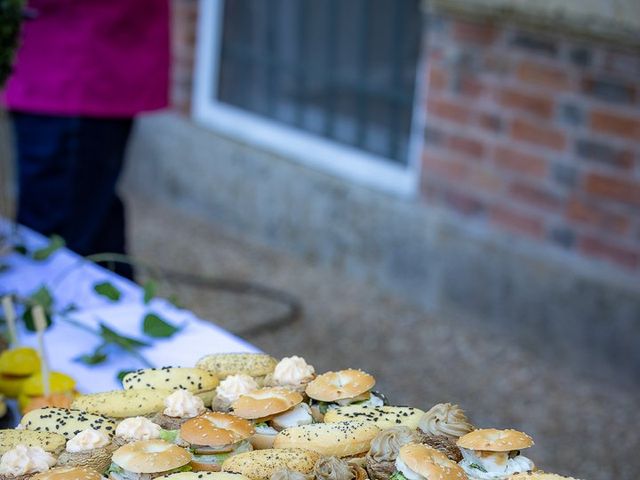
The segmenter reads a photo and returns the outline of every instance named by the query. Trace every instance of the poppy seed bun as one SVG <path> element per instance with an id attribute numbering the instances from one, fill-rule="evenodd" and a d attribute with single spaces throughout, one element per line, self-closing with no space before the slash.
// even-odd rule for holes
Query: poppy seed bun
<path id="1" fill-rule="evenodd" d="M 375 384 L 375 380 L 373 376 L 362 371 L 353 369 L 347 369 L 336 372 L 329 372 L 319 375 L 307 385 L 305 392 L 309 397 L 320 401 L 329 402 L 356 397 L 369 391 Z"/>
<path id="2" fill-rule="evenodd" d="M 534 445 L 532 438 L 526 434 L 512 429 L 501 430 L 497 429 L 477 429 L 459 438 L 456 443 L 458 447 L 472 450 L 483 451 L 504 452 L 528 448 Z"/>
<path id="3" fill-rule="evenodd" d="M 399 457 L 409 469 L 423 477 L 427 480 L 457 480 L 466 479 L 467 477 L 462 468 L 452 461 L 448 459 L 446 455 L 432 448 L 422 444 L 409 444 L 401 447 L 399 451 Z"/>
<path id="4" fill-rule="evenodd" d="M 381 430 L 375 425 L 368 422 L 356 420 L 331 423 L 318 423 L 289 428 L 279 432 L 274 441 L 274 448 L 304 448 L 315 451 L 323 455 L 341 457 L 353 456 L 367 452 L 373 439 Z"/>
<path id="5" fill-rule="evenodd" d="M 125 418 L 137 416 L 144 416 L 164 410 L 164 399 L 172 393 L 174 393 L 170 390 L 152 389 L 144 388 L 146 389 L 124 390 L 117 390 L 91 394 L 81 395 L 74 400 L 71 408 L 82 410 L 90 413 L 102 415 L 115 418 Z"/>
<path id="6" fill-rule="evenodd" d="M 349 406 L 338 407 L 334 409 L 328 410 L 324 417 L 324 423 L 331 423 L 350 420 L 361 420 L 373 423 L 382 430 L 398 426 L 406 426 L 412 429 L 416 429 L 420 419 L 424 412 L 417 408 L 407 407 L 387 406 L 347 405 Z"/>
<path id="7" fill-rule="evenodd" d="M 508 480 L 578 480 L 573 477 L 568 477 L 557 474 L 547 473 L 540 471 L 534 472 L 524 472 L 512 475 L 508 477 Z"/>
<path id="8" fill-rule="evenodd" d="M 127 444 L 117 449 L 113 454 L 112 461 L 117 465 L 126 470 L 136 473 L 157 473 L 166 471 L 181 467 L 187 464 L 191 461 L 191 454 L 187 451 L 177 446 L 161 440 L 156 440 L 139 441 Z"/>
<path id="9" fill-rule="evenodd" d="M 273 372 L 277 364 L 277 360 L 269 355 L 261 353 L 225 353 L 223 354 L 213 354 L 202 357 L 196 364 L 196 367 L 206 370 L 216 375 L 221 379 L 234 374 L 246 374 L 255 377 L 263 377 Z"/>
<path id="10" fill-rule="evenodd" d="M 242 395 L 235 401 L 231 405 L 234 414 L 240 417 L 248 419 L 258 419 L 272 416 L 286 411 L 302 402 L 303 398 L 300 393 L 280 387 L 264 388 Z"/>
<path id="11" fill-rule="evenodd" d="M 215 412 L 207 412 L 197 417 L 191 419 L 183 423 L 180 429 L 180 438 L 191 444 L 207 446 L 222 446 L 232 444 L 243 440 L 251 436 L 254 431 L 253 425 L 248 421 L 230 414 Z"/>
<path id="12" fill-rule="evenodd" d="M 305 474 L 311 473 L 316 462 L 320 457 L 319 453 L 309 450 L 294 448 L 286 448 L 284 449 L 274 449 L 256 450 L 236 455 L 229 458 L 223 463 L 222 467 L 223 471 L 237 473 L 241 474 L 253 480 L 269 480 L 274 472 L 285 468 Z"/>
<path id="13" fill-rule="evenodd" d="M 57 467 L 37 474 L 30 478 L 34 480 L 102 480 L 101 474 L 91 468 L 83 467 Z"/>
<path id="14" fill-rule="evenodd" d="M 46 407 L 30 411 L 25 414 L 19 423 L 26 429 L 36 431 L 54 431 L 62 435 L 68 440 L 83 430 L 90 428 L 104 433 L 110 437 L 114 435 L 116 427 L 116 423 L 113 419 L 100 415 L 93 414 L 82 411 L 63 408 L 50 407 Z"/>
<path id="15" fill-rule="evenodd" d="M 164 480 L 251 480 L 243 475 L 234 473 L 222 472 L 200 471 L 196 472 L 190 471 L 188 472 L 180 472 L 159 477 Z"/>
<path id="16" fill-rule="evenodd" d="M 212 390 L 216 388 L 219 382 L 218 377 L 209 371 L 198 368 L 174 367 L 163 367 L 161 368 L 155 368 L 141 369 L 127 374 L 123 379 L 122 383 L 125 390 L 146 388 L 175 390 L 182 389 L 187 390 L 194 394 Z"/>
<path id="17" fill-rule="evenodd" d="M 18 445 L 23 444 L 29 447 L 39 447 L 50 453 L 57 454 L 64 449 L 66 442 L 65 437 L 56 433 L 24 430 L 6 429 L 0 430 L 0 455 L 4 455 L 7 451 L 12 449 Z"/>

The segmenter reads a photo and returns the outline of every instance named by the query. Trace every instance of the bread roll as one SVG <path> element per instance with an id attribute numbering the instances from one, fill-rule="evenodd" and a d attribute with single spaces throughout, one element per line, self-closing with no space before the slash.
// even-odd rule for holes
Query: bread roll
<path id="1" fill-rule="evenodd" d="M 143 416 L 158 412 L 164 409 L 164 399 L 173 392 L 169 390 L 153 389 L 136 389 L 134 390 L 118 390 L 85 395 L 81 395 L 75 399 L 72 405 L 73 409 L 83 410 L 90 413 L 117 418 L 124 418 L 136 416 Z"/>
<path id="2" fill-rule="evenodd" d="M 81 431 L 89 428 L 100 431 L 111 437 L 115 434 L 116 422 L 110 418 L 100 415 L 93 414 L 82 411 L 63 408 L 47 407 L 30 411 L 25 414 L 19 423 L 27 430 L 55 432 L 62 435 L 68 440 L 72 438 Z"/>

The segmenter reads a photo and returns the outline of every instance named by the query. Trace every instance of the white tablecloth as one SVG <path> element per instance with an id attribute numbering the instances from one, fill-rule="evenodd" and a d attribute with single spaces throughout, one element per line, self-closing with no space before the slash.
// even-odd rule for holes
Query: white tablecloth
<path id="1" fill-rule="evenodd" d="M 36 261 L 16 253 L 0 257 L 0 261 L 10 267 L 7 271 L 0 273 L 0 295 L 11 293 L 26 296 L 45 284 L 53 294 L 58 309 L 73 302 L 79 309 L 70 315 L 75 319 L 93 327 L 101 321 L 120 333 L 154 343 L 140 351 L 157 367 L 169 365 L 193 366 L 198 358 L 206 354 L 220 352 L 256 352 L 257 348 L 212 323 L 200 320 L 191 312 L 177 308 L 163 299 L 153 299 L 148 306 L 142 303 L 143 292 L 139 286 L 104 269 L 83 260 L 75 254 L 65 249 L 61 249 L 45 261 Z M 77 380 L 78 388 L 82 393 L 121 388 L 116 376 L 118 371 L 143 367 L 138 361 L 127 355 L 111 355 L 106 363 L 89 367 L 72 360 L 82 354 L 87 353 L 100 344 L 100 339 L 90 333 L 56 320 L 47 331 L 45 340 L 52 369 L 70 374 Z M 164 319 L 174 324 L 183 326 L 180 332 L 167 339 L 152 339 L 143 335 L 142 328 L 142 316 L 150 311 L 158 314 Z M 118 302 L 113 302 L 93 292 L 93 284 L 104 281 L 112 282 L 123 294 Z M 47 240 L 25 228 L 21 228 L 20 232 L 26 245 L 31 249 L 46 245 Z M 23 344 L 36 346 L 36 335 L 20 327 L 19 333 Z M 3 226 L 6 232 L 6 221 Z M 70 274 L 62 275 L 70 270 Z"/>

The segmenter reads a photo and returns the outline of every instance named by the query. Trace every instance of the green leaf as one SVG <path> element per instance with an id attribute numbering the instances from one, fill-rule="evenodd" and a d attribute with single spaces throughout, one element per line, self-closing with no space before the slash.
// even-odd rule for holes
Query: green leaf
<path id="1" fill-rule="evenodd" d="M 105 297 L 114 302 L 119 300 L 121 296 L 121 292 L 110 282 L 102 282 L 94 285 L 93 288 L 96 293 Z"/>
<path id="2" fill-rule="evenodd" d="M 14 246 L 13 249 L 16 253 L 23 255 L 27 255 L 28 254 L 28 250 L 26 246 L 22 244 L 18 244 Z"/>
<path id="3" fill-rule="evenodd" d="M 117 373 L 116 377 L 121 383 L 126 375 L 135 371 L 136 370 L 121 370 Z"/>
<path id="4" fill-rule="evenodd" d="M 170 294 L 167 300 L 176 308 L 179 309 L 183 309 L 185 308 L 181 302 L 176 294 Z"/>
<path id="5" fill-rule="evenodd" d="M 38 305 L 42 306 L 44 311 L 47 327 L 52 324 L 51 313 L 54 300 L 49 290 L 45 285 L 41 285 L 39 288 L 29 295 L 27 304 L 23 313 L 22 317 L 25 323 L 26 328 L 31 331 L 36 331 L 35 324 L 33 319 L 31 310 L 33 306 Z"/>
<path id="6" fill-rule="evenodd" d="M 108 355 L 102 351 L 104 346 L 104 345 L 97 348 L 93 353 L 89 354 L 84 354 L 74 358 L 74 361 L 90 366 L 100 364 L 106 361 L 108 357 Z"/>
<path id="7" fill-rule="evenodd" d="M 62 314 L 66 314 L 74 312 L 80 309 L 79 308 L 75 303 L 70 303 L 62 309 L 59 313 Z"/>
<path id="8" fill-rule="evenodd" d="M 145 315 L 143 322 L 143 330 L 146 335 L 156 338 L 166 338 L 171 336 L 177 332 L 179 328 L 167 322 L 154 313 L 149 313 Z"/>
<path id="9" fill-rule="evenodd" d="M 4 263 L 0 263 L 0 273 L 3 273 L 9 270 L 10 268 L 10 266 L 9 265 Z"/>
<path id="10" fill-rule="evenodd" d="M 130 337 L 125 336 L 120 334 L 107 326 L 104 323 L 100 322 L 100 335 L 106 343 L 112 343 L 120 346 L 128 350 L 130 350 L 142 347 L 148 347 L 149 344 L 137 339 Z"/>
<path id="11" fill-rule="evenodd" d="M 35 250 L 32 255 L 32 259 L 39 261 L 43 261 L 47 259 L 54 253 L 61 248 L 65 246 L 65 242 L 63 238 L 57 235 L 52 235 L 49 240 L 49 244 L 45 247 Z"/>
<path id="12" fill-rule="evenodd" d="M 144 295 L 143 300 L 145 305 L 149 303 L 156 295 L 157 289 L 157 283 L 152 280 L 147 280 L 143 286 Z"/>

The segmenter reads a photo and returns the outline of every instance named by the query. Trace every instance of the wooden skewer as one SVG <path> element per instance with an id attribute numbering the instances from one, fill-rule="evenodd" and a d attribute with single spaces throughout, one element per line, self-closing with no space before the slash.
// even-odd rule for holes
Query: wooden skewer
<path id="1" fill-rule="evenodd" d="M 35 324 L 41 360 L 41 370 L 44 394 L 47 398 L 50 394 L 49 366 L 44 341 L 44 333 L 47 327 L 46 320 L 43 308 L 41 305 L 35 305 L 32 310 L 32 316 Z"/>
<path id="2" fill-rule="evenodd" d="M 16 318 L 14 305 L 11 296 L 7 295 L 2 298 L 2 304 L 6 321 L 7 323 L 9 337 L 10 347 L 13 348 L 17 347 L 19 344 L 15 322 Z"/>

